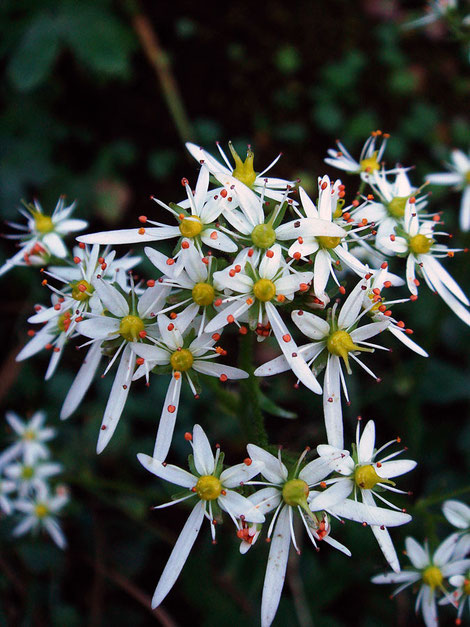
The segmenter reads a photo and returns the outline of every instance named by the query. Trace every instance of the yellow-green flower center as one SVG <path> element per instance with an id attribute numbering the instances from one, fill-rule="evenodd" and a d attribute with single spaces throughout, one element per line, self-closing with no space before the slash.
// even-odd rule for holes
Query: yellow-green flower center
<path id="1" fill-rule="evenodd" d="M 23 466 L 21 473 L 21 477 L 26 480 L 31 479 L 34 475 L 34 468 L 31 466 L 26 466 Z"/>
<path id="2" fill-rule="evenodd" d="M 35 514 L 37 518 L 43 518 L 47 516 L 49 512 L 48 508 L 45 504 L 39 503 L 35 505 L 34 510 Z"/>
<path id="3" fill-rule="evenodd" d="M 409 197 L 395 197 L 388 203 L 387 208 L 388 212 L 392 217 L 396 218 L 400 218 L 404 216 L 405 212 L 406 204 Z"/>
<path id="4" fill-rule="evenodd" d="M 468 170 L 465 174 L 464 180 L 467 185 L 470 185 L 470 170 Z"/>
<path id="5" fill-rule="evenodd" d="M 212 285 L 204 282 L 200 282 L 195 284 L 192 290 L 192 295 L 193 301 L 197 304 L 201 306 L 207 306 L 212 304 L 215 298 L 215 291 Z"/>
<path id="6" fill-rule="evenodd" d="M 145 328 L 144 322 L 137 316 L 133 315 L 128 315 L 121 319 L 119 328 L 119 332 L 122 337 L 129 342 L 133 342 L 139 340 L 139 335 Z"/>
<path id="7" fill-rule="evenodd" d="M 192 238 L 196 237 L 201 233 L 203 226 L 198 216 L 193 216 L 183 219 L 179 226 L 180 231 L 183 237 Z"/>
<path id="8" fill-rule="evenodd" d="M 309 494 L 309 488 L 306 482 L 300 479 L 292 479 L 285 483 L 282 490 L 282 496 L 285 503 L 290 506 L 302 506 L 306 505 L 307 498 Z"/>
<path id="9" fill-rule="evenodd" d="M 362 172 L 371 173 L 380 169 L 380 166 L 377 160 L 377 156 L 378 152 L 376 150 L 371 157 L 364 159 L 360 162 L 360 168 Z"/>
<path id="10" fill-rule="evenodd" d="M 336 219 L 340 218 L 342 216 L 343 208 L 345 204 L 345 200 L 343 199 L 338 199 L 335 210 L 333 214 L 333 218 Z"/>
<path id="11" fill-rule="evenodd" d="M 220 495 L 222 491 L 222 485 L 219 479 L 212 475 L 202 475 L 198 480 L 195 487 L 196 492 L 201 499 L 204 500 L 209 501 L 217 499 Z"/>
<path id="12" fill-rule="evenodd" d="M 78 301 L 84 301 L 89 299 L 91 295 L 94 291 L 94 287 L 86 280 L 82 280 L 75 282 L 69 284 L 72 289 L 71 293 L 73 298 Z"/>
<path id="13" fill-rule="evenodd" d="M 337 330 L 328 337 L 327 344 L 327 350 L 332 354 L 342 358 L 349 374 L 351 372 L 349 364 L 349 359 L 348 354 L 352 351 L 357 351 L 370 352 L 371 349 L 367 349 L 356 345 L 353 341 L 349 333 L 343 330 Z"/>
<path id="14" fill-rule="evenodd" d="M 28 429 L 24 431 L 22 437 L 23 440 L 31 441 L 35 439 L 36 439 L 36 435 L 35 431 L 31 430 L 32 429 Z"/>
<path id="15" fill-rule="evenodd" d="M 194 358 L 190 350 L 186 349 L 181 349 L 173 352 L 170 358 L 170 363 L 172 367 L 175 371 L 183 372 L 188 370 L 193 366 Z"/>
<path id="16" fill-rule="evenodd" d="M 412 253 L 417 254 L 425 254 L 429 252 L 433 243 L 433 240 L 421 234 L 414 235 L 409 241 L 409 248 Z"/>
<path id="17" fill-rule="evenodd" d="M 51 217 L 35 211 L 33 215 L 36 230 L 41 233 L 44 234 L 54 231 L 54 224 Z"/>
<path id="18" fill-rule="evenodd" d="M 263 302 L 267 302 L 273 299 L 276 293 L 276 289 L 274 283 L 268 279 L 263 278 L 256 281 L 253 287 L 253 292 L 255 296 L 259 301 Z"/>
<path id="19" fill-rule="evenodd" d="M 322 236 L 318 236 L 317 239 L 322 247 L 323 248 L 328 249 L 332 249 L 338 246 L 341 240 L 341 237 Z"/>
<path id="20" fill-rule="evenodd" d="M 463 590 L 466 595 L 469 596 L 470 596 L 470 578 L 469 580 L 468 578 L 464 580 Z"/>
<path id="21" fill-rule="evenodd" d="M 243 162 L 230 141 L 229 146 L 230 151 L 235 162 L 235 167 L 232 173 L 232 175 L 246 185 L 251 188 L 256 180 L 256 174 L 253 167 L 254 155 L 253 151 L 250 149 L 247 150 L 247 155 L 245 161 Z"/>
<path id="22" fill-rule="evenodd" d="M 357 486 L 363 489 L 370 490 L 374 488 L 376 484 L 384 481 L 376 472 L 374 466 L 370 465 L 363 465 L 356 468 L 354 472 L 354 479 Z"/>
<path id="23" fill-rule="evenodd" d="M 422 582 L 434 589 L 441 586 L 443 581 L 443 575 L 440 569 L 436 566 L 429 566 L 423 571 L 422 578 Z"/>
<path id="24" fill-rule="evenodd" d="M 276 239 L 276 235 L 274 230 L 270 224 L 258 224 L 253 230 L 251 234 L 251 239 L 254 245 L 262 249 L 267 249 L 271 247 L 274 243 Z"/>

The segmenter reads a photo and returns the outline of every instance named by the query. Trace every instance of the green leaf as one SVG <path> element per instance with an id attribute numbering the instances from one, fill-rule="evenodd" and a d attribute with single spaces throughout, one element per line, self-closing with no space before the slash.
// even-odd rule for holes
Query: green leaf
<path id="1" fill-rule="evenodd" d="M 31 90 L 48 78 L 59 51 L 59 41 L 57 25 L 55 18 L 45 15 L 40 15 L 31 25 L 24 35 L 19 45 L 11 57 L 8 69 L 8 75 L 17 88 L 23 91 Z"/>
<path id="2" fill-rule="evenodd" d="M 270 414 L 281 418 L 290 419 L 296 419 L 298 414 L 285 410 L 277 405 L 270 399 L 262 393 L 260 391 L 259 398 L 260 406 L 262 410 Z"/>

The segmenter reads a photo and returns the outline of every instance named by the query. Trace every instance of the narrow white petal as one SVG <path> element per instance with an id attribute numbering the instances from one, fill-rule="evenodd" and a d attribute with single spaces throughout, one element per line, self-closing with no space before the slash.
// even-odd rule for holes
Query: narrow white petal
<path id="1" fill-rule="evenodd" d="M 254 461 L 249 465 L 243 463 L 230 467 L 223 471 L 220 476 L 220 480 L 223 486 L 229 488 L 236 488 L 250 480 L 254 477 L 259 474 L 263 467 L 263 463 Z"/>
<path id="2" fill-rule="evenodd" d="M 445 517 L 446 517 L 450 524 L 460 529 L 466 529 L 470 527 L 470 507 L 464 503 L 457 500 L 446 500 L 443 505 L 442 510 Z"/>
<path id="3" fill-rule="evenodd" d="M 399 476 L 411 471 L 416 467 L 417 463 L 412 460 L 393 460 L 395 461 L 383 462 L 381 466 L 376 468 L 376 471 L 379 476 L 387 479 L 390 478 Z"/>
<path id="4" fill-rule="evenodd" d="M 137 455 L 137 457 L 140 463 L 150 472 L 160 478 L 171 483 L 182 487 L 191 489 L 197 484 L 197 478 L 187 471 L 171 464 L 165 464 L 159 460 L 142 453 L 141 453 Z"/>
<path id="5" fill-rule="evenodd" d="M 112 336 L 116 337 L 118 335 L 120 323 L 118 319 L 105 316 L 100 316 L 86 319 L 78 323 L 76 328 L 78 332 L 86 337 L 97 340 L 104 340 Z"/>
<path id="6" fill-rule="evenodd" d="M 106 231 L 77 237 L 77 241 L 89 244 L 106 244 L 111 245 L 140 243 L 144 243 L 177 237 L 181 235 L 179 227 L 173 227 L 169 226 L 165 227 L 145 228 L 143 234 L 141 228 L 117 230 L 113 231 Z"/>
<path id="7" fill-rule="evenodd" d="M 159 423 L 153 455 L 155 458 L 163 462 L 166 458 L 169 450 L 171 446 L 176 418 L 177 417 L 181 390 L 182 378 L 176 378 L 172 376 L 165 399 Z"/>
<path id="8" fill-rule="evenodd" d="M 197 471 L 202 475 L 209 475 L 213 473 L 215 466 L 215 461 L 211 446 L 207 437 L 204 431 L 200 426 L 196 424 L 193 429 L 193 445 L 194 461 Z"/>
<path id="9" fill-rule="evenodd" d="M 362 308 L 365 292 L 367 288 L 367 280 L 363 280 L 358 282 L 342 306 L 338 318 L 338 327 L 342 329 L 347 329 L 355 322 Z"/>
<path id="10" fill-rule="evenodd" d="M 323 401 L 324 417 L 328 443 L 337 448 L 343 449 L 343 426 L 341 400 L 340 365 L 339 358 L 330 354 L 327 363 L 324 379 Z"/>
<path id="11" fill-rule="evenodd" d="M 102 279 L 94 279 L 92 283 L 105 309 L 114 315 L 121 318 L 129 314 L 129 306 L 126 300 L 116 288 Z"/>
<path id="12" fill-rule="evenodd" d="M 205 505 L 201 500 L 193 509 L 179 536 L 159 581 L 153 596 L 152 603 L 152 609 L 158 607 L 170 591 L 177 579 L 182 569 L 193 546 L 201 527 L 204 517 Z"/>
<path id="13" fill-rule="evenodd" d="M 445 565 L 451 558 L 455 548 L 459 539 L 459 534 L 457 533 L 452 534 L 441 543 L 435 552 L 433 556 L 433 562 L 436 566 L 441 567 Z"/>
<path id="14" fill-rule="evenodd" d="M 369 420 L 366 425 L 363 431 L 359 441 L 358 450 L 358 459 L 360 463 L 366 463 L 370 461 L 372 457 L 374 449 L 375 443 L 375 424 L 373 420 Z M 388 476 L 380 474 L 385 478 Z"/>
<path id="15" fill-rule="evenodd" d="M 273 621 L 276 614 L 283 588 L 286 572 L 290 543 L 289 516 L 289 507 L 285 505 L 279 515 L 271 541 L 267 566 L 263 589 L 261 616 L 261 623 L 262 627 L 269 627 Z"/>
<path id="16" fill-rule="evenodd" d="M 251 522 L 260 523 L 264 522 L 265 518 L 264 514 L 247 498 L 232 490 L 225 490 L 226 494 L 219 496 L 217 500 L 222 509 L 230 513 L 237 518 L 243 515 L 247 522 Z"/>
<path id="17" fill-rule="evenodd" d="M 193 369 L 197 371 L 211 376 L 218 377 L 225 375 L 228 379 L 233 380 L 245 379 L 249 377 L 249 374 L 243 370 L 238 368 L 214 362 L 209 361 L 195 360 L 193 364 Z"/>
<path id="18" fill-rule="evenodd" d="M 252 444 L 247 444 L 247 450 L 249 455 L 253 461 L 260 462 L 263 466 L 261 473 L 268 482 L 276 484 L 281 484 L 287 480 L 288 472 L 286 466 L 276 457 L 267 451 L 256 445 Z"/>
<path id="19" fill-rule="evenodd" d="M 350 495 L 352 490 L 352 486 L 351 482 L 345 481 L 339 481 L 312 499 L 309 503 L 310 509 L 315 512 L 329 509 L 345 500 Z"/>
<path id="20" fill-rule="evenodd" d="M 429 563 L 429 556 L 422 546 L 412 537 L 407 537 L 405 541 L 406 554 L 415 568 L 422 569 L 426 567 Z"/>

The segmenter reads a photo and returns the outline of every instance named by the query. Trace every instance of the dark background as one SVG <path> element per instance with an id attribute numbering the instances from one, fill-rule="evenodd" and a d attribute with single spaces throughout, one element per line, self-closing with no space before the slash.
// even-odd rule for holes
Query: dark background
<path id="1" fill-rule="evenodd" d="M 339 175 L 322 162 L 337 136 L 356 154 L 371 131 L 378 128 L 393 134 L 386 155 L 389 163 L 415 164 L 413 183 L 421 185 L 427 172 L 440 171 L 451 147 L 467 150 L 470 138 L 468 114 L 468 57 L 442 25 L 404 32 L 399 25 L 421 13 L 423 4 L 381 0 L 257 3 L 234 0 L 229 6 L 189 2 L 146 2 L 5 0 L 0 6 L 1 37 L 0 198 L 2 217 L 14 218 L 21 199 L 38 198 L 49 212 L 62 192 L 80 201 L 76 216 L 90 220 L 90 229 L 132 227 L 141 213 L 162 217 L 148 197 L 152 194 L 167 202 L 181 199 L 180 178 L 196 179 L 197 165 L 184 150 L 180 135 L 194 140 L 216 154 L 214 140 L 233 140 L 241 152 L 248 142 L 255 148 L 255 169 L 262 170 L 280 151 L 284 152 L 274 174 L 290 178 L 301 177 L 303 186 L 313 191 L 318 174 Z M 63 554 L 46 538 L 10 541 L 11 520 L 0 520 L 0 625 L 74 626 L 79 625 L 220 625 L 257 625 L 267 548 L 263 540 L 242 559 L 230 523 L 219 529 L 219 545 L 212 547 L 208 527 L 203 530 L 179 581 L 163 605 L 166 613 L 151 614 L 148 602 L 187 513 L 184 505 L 154 513 L 148 508 L 167 499 L 172 491 L 140 467 L 135 454 L 151 450 L 168 379 L 154 377 L 150 389 L 135 384 L 115 436 L 101 457 L 95 455 L 96 438 L 113 375 L 98 380 L 78 412 L 61 425 L 57 414 L 82 357 L 69 350 L 52 381 L 44 382 L 47 354 L 16 365 L 15 356 L 26 339 L 26 320 L 35 302 L 48 303 L 38 270 L 22 268 L 2 277 L 0 308 L 3 355 L 0 367 L 0 399 L 3 407 L 25 415 L 43 407 L 60 434 L 52 446 L 55 457 L 64 463 L 72 496 L 63 521 L 70 548 Z M 434 542 L 450 531 L 439 511 L 443 497 L 468 487 L 470 331 L 437 297 L 423 290 L 417 303 L 397 308 L 431 357 L 423 360 L 391 338 L 383 341 L 394 350 L 365 359 L 384 380 L 380 385 L 356 370 L 348 382 L 353 405 L 345 410 L 347 441 L 353 439 L 356 415 L 376 419 L 379 445 L 399 434 L 420 466 L 399 484 L 415 493 L 403 503 L 415 517 L 411 524 L 392 533 L 400 552 L 407 534 Z M 335 527 L 333 535 L 353 550 L 350 560 L 325 546 L 317 555 L 305 542 L 301 559 L 293 555 L 276 625 L 362 626 L 415 624 L 413 597 L 408 592 L 389 602 L 390 587 L 372 585 L 369 578 L 387 567 L 370 531 L 352 523 Z M 266 417 L 271 443 L 286 446 L 294 454 L 325 439 L 320 398 L 292 387 L 294 379 L 288 374 L 264 382 L 263 391 L 285 409 L 296 412 L 297 420 Z M 208 385 L 197 403 L 186 389 L 170 459 L 182 466 L 189 448 L 181 435 L 199 421 L 214 442 L 220 442 L 230 464 L 244 459 L 246 440 L 235 414 L 223 405 Z M 159 41 L 158 60 L 169 61 L 165 74 L 175 81 L 185 112 L 178 133 L 155 69 L 137 32 L 142 27 Z M 444 212 L 456 245 L 469 246 L 469 237 L 457 231 L 460 194 L 433 187 L 430 207 Z M 446 265 L 469 292 L 468 258 L 463 254 Z M 229 363 L 235 363 L 238 339 L 227 333 L 223 344 L 229 348 Z M 258 349 L 257 364 L 274 354 L 275 344 L 267 343 Z M 350 200 L 354 197 L 356 181 L 343 174 Z M 442 607 L 443 624 L 453 624 L 454 612 Z M 2 260 L 14 252 L 11 242 L 2 242 Z M 0 436 L 6 447 L 9 434 L 3 425 Z"/>

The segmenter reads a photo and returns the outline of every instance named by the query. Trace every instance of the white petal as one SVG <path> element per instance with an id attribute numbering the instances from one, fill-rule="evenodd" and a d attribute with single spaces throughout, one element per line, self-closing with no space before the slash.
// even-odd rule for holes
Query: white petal
<path id="1" fill-rule="evenodd" d="M 67 249 L 64 244 L 61 238 L 57 233 L 52 232 L 47 234 L 43 237 L 42 241 L 54 256 L 61 258 L 65 258 L 67 255 Z"/>
<path id="2" fill-rule="evenodd" d="M 208 439 L 204 431 L 200 426 L 196 424 L 193 429 L 193 447 L 194 461 L 197 471 L 202 475 L 210 475 L 214 472 L 215 464 L 214 456 Z"/>
<path id="3" fill-rule="evenodd" d="M 170 591 L 177 579 L 182 569 L 193 546 L 201 527 L 204 517 L 205 505 L 201 500 L 193 509 L 179 536 L 159 581 L 153 596 L 152 603 L 152 609 L 158 607 Z"/>
<path id="4" fill-rule="evenodd" d="M 182 379 L 181 377 L 177 378 L 172 376 L 165 399 L 159 423 L 154 450 L 153 457 L 163 462 L 166 458 L 171 445 L 175 423 L 178 412 Z"/>
<path id="5" fill-rule="evenodd" d="M 345 481 L 339 481 L 315 497 L 309 502 L 309 506 L 312 511 L 318 511 L 327 510 L 345 500 L 351 493 L 353 487 L 351 482 Z"/>
<path id="6" fill-rule="evenodd" d="M 232 239 L 222 232 L 213 228 L 204 230 L 201 234 L 201 240 L 208 246 L 214 249 L 232 253 L 238 251 L 238 246 Z"/>
<path id="7" fill-rule="evenodd" d="M 470 507 L 467 505 L 457 500 L 446 500 L 442 507 L 443 514 L 452 525 L 460 529 L 466 529 L 470 527 Z"/>
<path id="8" fill-rule="evenodd" d="M 433 556 L 433 562 L 436 566 L 441 567 L 447 564 L 451 558 L 459 538 L 459 534 L 457 533 L 452 534 L 441 543 L 435 552 Z"/>
<path id="9" fill-rule="evenodd" d="M 141 453 L 137 455 L 137 457 L 140 463 L 150 472 L 160 478 L 173 484 L 190 489 L 194 487 L 197 482 L 197 478 L 185 470 L 170 464 L 165 464 L 160 461 L 145 454 Z"/>
<path id="10" fill-rule="evenodd" d="M 470 229 L 470 186 L 468 183 L 463 192 L 462 197 L 460 211 L 460 216 L 459 220 L 460 224 L 460 227 L 463 232 L 468 232 Z"/>
<path id="11" fill-rule="evenodd" d="M 389 532 L 386 528 L 374 525 L 370 525 L 373 533 L 386 560 L 394 572 L 400 572 L 400 566 L 395 548 Z"/>
<path id="12" fill-rule="evenodd" d="M 390 478 L 399 476 L 411 471 L 416 467 L 417 463 L 412 460 L 393 460 L 395 461 L 383 462 L 381 466 L 376 468 L 376 471 L 379 476 L 387 479 Z"/>
<path id="13" fill-rule="evenodd" d="M 261 474 L 268 482 L 276 484 L 282 484 L 287 480 L 288 474 L 286 466 L 276 457 L 267 451 L 256 445 L 252 444 L 247 444 L 247 450 L 249 455 L 253 461 L 260 462 L 263 464 Z"/>
<path id="14" fill-rule="evenodd" d="M 66 539 L 58 522 L 51 518 L 46 518 L 44 521 L 44 525 L 53 540 L 58 547 L 62 549 L 65 549 L 67 545 Z"/>
<path id="15" fill-rule="evenodd" d="M 338 318 L 338 327 L 341 329 L 348 329 L 356 320 L 361 310 L 364 299 L 364 295 L 367 288 L 367 280 L 363 280 L 358 282 L 342 306 Z"/>
<path id="16" fill-rule="evenodd" d="M 22 361 L 32 356 L 44 348 L 45 346 L 53 341 L 56 335 L 55 333 L 51 333 L 49 328 L 45 327 L 38 332 L 36 334 L 23 348 L 18 354 L 15 361 Z"/>
<path id="17" fill-rule="evenodd" d="M 97 454 L 101 453 L 107 445 L 113 434 L 116 428 L 125 405 L 130 388 L 135 361 L 135 356 L 129 345 L 126 345 L 122 354 L 104 414 L 97 444 Z"/>
<path id="18" fill-rule="evenodd" d="M 220 476 L 220 480 L 223 486 L 229 488 L 236 488 L 250 480 L 260 473 L 264 465 L 260 462 L 253 461 L 250 465 L 243 463 L 232 466 L 223 471 Z"/>
<path id="19" fill-rule="evenodd" d="M 425 568 L 430 562 L 429 556 L 425 550 L 415 539 L 411 537 L 407 537 L 405 541 L 406 554 L 414 567 L 420 569 Z"/>
<path id="20" fill-rule="evenodd" d="M 388 527 L 393 527 L 408 523 L 412 519 L 409 515 L 404 513 L 358 502 L 351 499 L 346 500 L 330 508 L 332 512 L 341 517 L 361 523 L 365 522 L 370 525 L 384 525 Z"/>
<path id="21" fill-rule="evenodd" d="M 140 297 L 137 306 L 138 314 L 140 317 L 145 319 L 160 313 L 164 306 L 165 300 L 170 291 L 168 287 L 156 282 L 155 286 L 147 288 Z"/>
<path id="22" fill-rule="evenodd" d="M 78 237 L 77 240 L 88 244 L 103 244 L 114 245 L 123 244 L 144 243 L 177 237 L 181 235 L 179 227 L 173 227 L 169 226 L 165 227 L 145 228 L 143 234 L 141 228 L 116 230 L 117 231 L 105 231 Z"/>
<path id="23" fill-rule="evenodd" d="M 105 316 L 101 316 L 99 317 L 94 317 L 86 319 L 78 323 L 76 328 L 80 334 L 92 339 L 101 340 L 107 339 L 111 336 L 117 337 L 119 330 L 120 322 L 118 319 Z"/>
<path id="24" fill-rule="evenodd" d="M 365 463 L 370 462 L 373 454 L 375 443 L 375 424 L 373 420 L 369 420 L 366 425 L 363 431 L 359 441 L 358 450 L 358 461 L 361 463 Z M 379 475 L 385 477 L 388 475 Z"/>
<path id="25" fill-rule="evenodd" d="M 284 506 L 278 517 L 271 541 L 263 589 L 261 616 L 261 627 L 269 627 L 273 621 L 277 611 L 281 596 L 285 578 L 290 545 L 289 514 L 289 506 Z"/>
<path id="26" fill-rule="evenodd" d="M 102 279 L 94 279 L 92 283 L 105 309 L 117 317 L 121 318 L 129 314 L 129 306 L 126 300 L 116 288 Z"/>
<path id="27" fill-rule="evenodd" d="M 421 604 L 421 608 L 423 616 L 424 621 L 427 627 L 437 627 L 439 623 L 438 618 L 437 612 L 437 608 L 434 591 L 428 586 L 423 586 L 423 592 Z"/>
<path id="28" fill-rule="evenodd" d="M 309 312 L 305 312 L 302 310 L 294 310 L 291 315 L 292 319 L 298 328 L 301 330 L 303 334 L 312 339 L 317 340 L 321 340 L 330 334 L 330 325 L 322 318 Z"/>
<path id="29" fill-rule="evenodd" d="M 350 333 L 351 339 L 355 342 L 360 342 L 370 338 L 380 333 L 389 327 L 390 321 L 386 319 L 385 320 L 377 322 L 370 323 L 357 328 Z"/>
<path id="30" fill-rule="evenodd" d="M 57 233 L 66 234 L 73 232 L 79 231 L 84 229 L 88 227 L 88 222 L 78 219 L 70 219 L 66 220 L 62 220 L 55 226 L 55 230 Z"/>
<path id="31" fill-rule="evenodd" d="M 339 358 L 331 354 L 328 359 L 324 377 L 323 404 L 325 425 L 327 436 L 327 440 L 329 444 L 339 449 L 343 449 L 343 426 L 341 400 L 340 365 Z"/>
<path id="32" fill-rule="evenodd" d="M 232 490 L 226 490 L 226 494 L 219 496 L 217 500 L 222 509 L 229 512 L 237 518 L 244 515 L 246 522 L 255 522 L 260 523 L 264 522 L 265 518 L 264 514 L 247 498 Z"/>
<path id="33" fill-rule="evenodd" d="M 395 572 L 376 575 L 371 579 L 372 583 L 379 584 L 394 584 L 408 582 L 412 583 L 419 580 L 421 577 L 420 573 L 407 571 L 400 571 L 402 572 L 395 573 Z"/>
<path id="34" fill-rule="evenodd" d="M 312 371 L 305 361 L 297 346 L 291 337 L 280 315 L 272 303 L 268 302 L 265 304 L 268 317 L 277 341 L 292 370 L 302 383 L 312 391 L 317 394 L 321 394 L 321 388 Z M 287 342 L 282 339 L 287 336 L 291 339 Z"/>
<path id="35" fill-rule="evenodd" d="M 249 377 L 248 373 L 241 369 L 210 361 L 195 360 L 193 364 L 193 369 L 197 371 L 211 376 L 218 377 L 225 375 L 228 379 L 233 380 L 245 379 Z"/>
<path id="36" fill-rule="evenodd" d="M 275 244 L 267 251 L 262 256 L 259 266 L 259 273 L 260 277 L 271 280 L 275 275 L 279 269 L 281 263 L 282 255 L 282 250 L 279 244 Z M 269 251 L 273 255 L 269 257 L 267 254 Z"/>
<path id="37" fill-rule="evenodd" d="M 458 185 L 462 178 L 460 174 L 456 173 L 452 173 L 448 172 L 449 173 L 442 173 L 428 174 L 426 177 L 426 181 L 432 184 L 437 185 Z"/>

